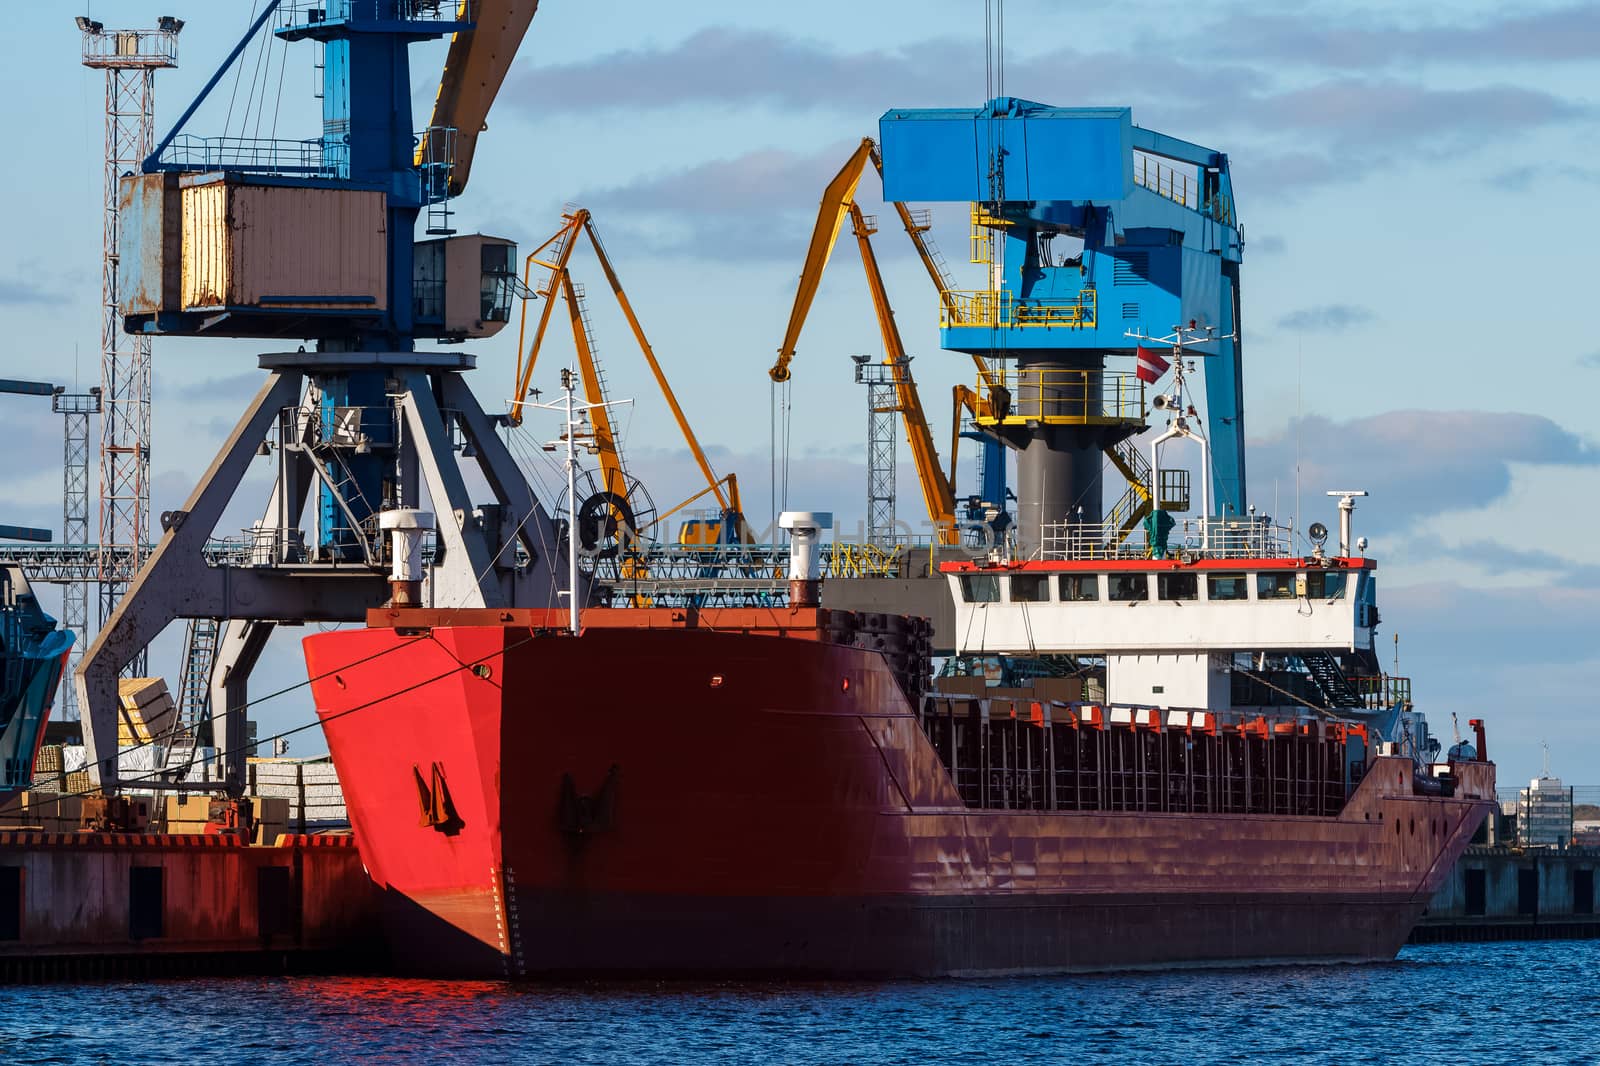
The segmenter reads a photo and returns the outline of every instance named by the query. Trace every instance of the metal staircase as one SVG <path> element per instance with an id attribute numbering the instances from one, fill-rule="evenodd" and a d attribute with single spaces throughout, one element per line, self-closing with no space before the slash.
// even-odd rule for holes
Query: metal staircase
<path id="1" fill-rule="evenodd" d="M 1364 709 L 1367 702 L 1344 675 L 1331 653 L 1324 651 L 1306 651 L 1299 654 L 1300 661 L 1305 668 L 1313 685 L 1321 695 L 1326 706 L 1331 709 Z"/>
<path id="2" fill-rule="evenodd" d="M 1149 486 L 1150 463 L 1132 442 L 1131 437 L 1104 448 L 1104 452 L 1113 465 L 1123 476 L 1128 489 L 1107 514 L 1104 520 L 1104 540 L 1108 543 L 1120 545 L 1154 509 Z"/>
<path id="3" fill-rule="evenodd" d="M 219 622 L 214 618 L 197 618 L 189 620 L 186 627 L 185 648 L 178 699 L 177 718 L 180 736 L 194 737 L 201 725 L 210 720 L 210 686 L 219 635 Z"/>

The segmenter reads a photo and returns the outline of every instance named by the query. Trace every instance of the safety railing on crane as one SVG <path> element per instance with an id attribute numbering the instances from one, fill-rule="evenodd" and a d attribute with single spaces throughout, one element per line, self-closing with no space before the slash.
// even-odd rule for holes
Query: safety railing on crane
<path id="1" fill-rule="evenodd" d="M 302 27 L 323 23 L 357 19 L 441 23 L 463 23 L 475 21 L 479 0 L 282 0 L 279 9 L 279 22 L 282 27 Z"/>
<path id="2" fill-rule="evenodd" d="M 174 138 L 163 153 L 161 163 L 167 166 L 190 171 L 234 171 L 269 176 L 340 178 L 348 175 L 349 145 L 341 141 L 312 138 L 296 140 L 236 137 L 215 137 L 207 138 L 182 135 Z"/>
<path id="3" fill-rule="evenodd" d="M 1135 184 L 1183 206 L 1194 208 L 1227 225 L 1232 225 L 1232 203 L 1227 197 L 1217 194 L 1202 203 L 1204 189 L 1196 176 L 1186 169 L 1172 167 L 1149 155 L 1135 154 L 1133 176 Z"/>
<path id="4" fill-rule="evenodd" d="M 84 32 L 82 57 L 86 64 L 98 68 L 143 68 L 175 65 L 177 60 L 177 32 L 173 30 L 123 30 L 106 33 L 89 28 L 92 32 Z"/>
<path id="5" fill-rule="evenodd" d="M 973 202 L 970 211 L 970 263 L 991 266 L 994 262 L 994 246 L 997 232 L 1010 227 L 1014 224 L 1003 217 L 991 214 L 983 203 Z"/>
<path id="6" fill-rule="evenodd" d="M 1097 323 L 1097 302 L 1095 289 L 1086 288 L 1071 296 L 1017 298 L 1011 290 L 952 291 L 941 307 L 941 328 L 1050 328 L 1083 329 L 1094 328 Z"/>
<path id="7" fill-rule="evenodd" d="M 1133 373 L 1091 369 L 1047 369 L 1018 372 L 1001 363 L 989 371 L 999 390 L 989 388 L 990 408 L 973 419 L 981 426 L 1039 423 L 1055 425 L 1142 425 L 1144 420 L 1144 383 Z M 979 379 L 979 389 L 989 389 L 987 383 Z"/>

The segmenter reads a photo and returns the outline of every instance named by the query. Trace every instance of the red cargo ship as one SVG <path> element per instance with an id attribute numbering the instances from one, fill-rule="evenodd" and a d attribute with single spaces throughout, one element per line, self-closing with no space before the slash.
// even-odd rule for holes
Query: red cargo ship
<path id="1" fill-rule="evenodd" d="M 1391 959 L 1493 803 L 1493 767 L 1467 748 L 1434 765 L 1369 747 L 1361 715 L 1286 709 L 1175 710 L 1012 695 L 926 695 L 928 623 L 914 618 L 793 607 L 773 609 L 585 609 L 579 635 L 563 629 L 564 612 L 401 608 L 371 611 L 367 628 L 311 636 L 304 641 L 314 693 L 366 865 L 387 898 L 396 961 L 416 972 L 479 976 L 593 973 L 908 975 L 1027 973 L 1272 960 Z M 958 569 L 958 608 L 1024 612 L 1038 608 L 1038 579 L 1127 583 L 1130 564 L 1064 562 Z M 1234 561 L 1272 577 L 1328 574 L 1329 560 Z M 1152 589 L 1161 573 L 1196 573 L 1197 564 L 1150 560 L 1131 569 Z M 972 603 L 973 577 L 995 579 L 996 599 Z M 1340 588 L 1361 611 L 1359 581 Z"/>

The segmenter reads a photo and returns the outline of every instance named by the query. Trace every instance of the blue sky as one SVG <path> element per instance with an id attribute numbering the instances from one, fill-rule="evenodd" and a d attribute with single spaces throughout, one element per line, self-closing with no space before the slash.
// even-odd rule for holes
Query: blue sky
<path id="1" fill-rule="evenodd" d="M 1386 625 L 1423 707 L 1448 738 L 1450 711 L 1485 717 L 1506 785 L 1535 775 L 1547 740 L 1555 773 L 1580 782 L 1599 781 L 1600 573 L 1582 539 L 1600 500 L 1600 414 L 1581 399 L 1600 382 L 1600 341 L 1587 318 L 1600 223 L 1596 61 L 1600 58 L 1600 7 L 1569 4 L 1269 4 L 1072 5 L 1011 0 L 1006 92 L 1059 105 L 1132 105 L 1136 122 L 1230 153 L 1244 235 L 1244 339 L 1251 498 L 1264 510 L 1291 515 L 1298 453 L 1303 519 L 1333 520 L 1321 490 L 1358 485 L 1374 492 L 1356 516 L 1381 565 Z M 852 146 L 890 106 L 975 106 L 985 95 L 981 2 L 751 4 L 545 1 L 482 139 L 459 225 L 535 243 L 554 230 L 564 201 L 591 207 L 641 317 L 718 469 L 739 471 L 753 513 L 766 518 L 769 390 L 764 372 L 781 337 L 818 192 Z M 71 16 L 31 4 L 16 12 L 0 92 L 21 104 L 21 138 L 0 183 L 11 206 L 0 265 L 0 375 L 92 382 L 96 376 L 102 76 L 79 67 Z M 861 517 L 863 400 L 847 355 L 881 349 L 853 252 L 841 248 L 820 294 L 795 362 L 792 502 Z M 253 344 L 170 340 L 155 347 L 154 511 L 178 505 L 258 381 Z M 85 7 L 110 26 L 141 26 L 168 12 L 186 19 L 179 69 L 159 75 L 158 128 L 171 123 L 247 24 L 250 3 L 96 2 Z M 692 473 L 614 311 L 594 301 L 600 347 L 616 390 L 640 398 L 624 421 L 633 464 L 662 503 L 693 491 Z M 25 397 L 0 401 L 12 431 L 4 521 L 59 527 L 59 424 Z M 944 395 L 970 364 L 938 349 L 934 297 L 918 266 L 888 229 L 878 242 L 901 325 L 941 441 Z M 230 113 L 220 92 L 190 127 L 210 134 L 276 118 L 280 135 L 313 135 L 309 50 L 290 49 L 281 84 L 248 70 Z M 510 331 L 480 345 L 475 389 L 491 409 L 509 394 L 516 339 Z M 263 690 L 301 670 L 294 641 L 280 638 L 258 676 Z M 961 274 L 967 237 L 959 212 L 940 210 L 937 237 Z M 443 47 L 413 52 L 421 124 Z M 299 724 L 309 706 L 286 698 L 260 710 L 265 727 Z M 250 112 L 252 79 L 270 86 Z M 921 518 L 909 492 L 901 516 Z"/>

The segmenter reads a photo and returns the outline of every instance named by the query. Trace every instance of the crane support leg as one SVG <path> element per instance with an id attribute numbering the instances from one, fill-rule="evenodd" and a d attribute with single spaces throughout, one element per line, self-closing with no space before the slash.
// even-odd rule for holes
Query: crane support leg
<path id="1" fill-rule="evenodd" d="M 502 440 L 496 433 L 492 422 L 460 376 L 453 374 L 444 376 L 441 387 L 443 405 L 456 413 L 465 437 L 473 446 L 479 468 L 495 495 L 507 508 L 506 521 L 531 561 L 554 561 L 562 549 L 551 518 L 532 493 L 524 476 Z M 510 566 L 514 560 L 515 545 L 508 536 L 496 561 L 497 565 Z M 515 599 L 520 603 L 536 603 L 538 594 L 548 591 L 541 586 L 518 591 Z"/>
<path id="2" fill-rule="evenodd" d="M 299 403 L 301 374 L 273 371 L 258 392 L 215 459 L 100 632 L 76 671 L 74 682 L 85 720 L 88 766 L 104 788 L 117 783 L 118 675 L 181 611 L 180 599 L 203 583 L 204 547 L 262 440 L 281 409 Z"/>
<path id="3" fill-rule="evenodd" d="M 246 783 L 247 744 L 248 680 L 275 627 L 275 622 L 236 619 L 227 623 L 218 646 L 211 684 L 211 699 L 215 720 L 220 717 L 222 728 L 216 732 L 224 766 L 222 777 L 230 794 L 241 795 Z"/>
<path id="4" fill-rule="evenodd" d="M 182 618 L 217 618 L 229 622 L 213 681 L 213 706 L 223 715 L 228 787 L 242 787 L 248 678 L 263 646 L 278 623 L 314 621 L 358 622 L 390 596 L 383 547 L 376 539 L 353 562 L 320 543 L 306 550 L 301 523 L 313 492 L 357 491 L 342 450 L 365 459 L 381 457 L 385 472 L 384 499 L 366 499 L 368 508 L 433 506 L 441 551 L 431 567 L 424 600 L 437 606 L 544 607 L 557 603 L 551 524 L 492 425 L 459 377 L 473 359 L 460 353 L 300 352 L 262 356 L 268 379 L 182 509 L 170 515 L 164 537 L 73 676 L 85 716 L 90 772 L 104 790 L 131 783 L 120 776 L 117 751 L 118 675 L 169 623 Z M 262 452 L 276 423 L 279 476 L 253 536 L 243 548 L 219 547 L 210 540 L 247 467 Z M 381 408 L 341 409 L 330 431 L 321 379 L 336 380 L 371 374 L 392 382 Z M 463 479 L 446 411 L 470 443 L 494 493 L 494 501 L 475 506 Z M 160 789 L 214 789 L 214 783 L 142 778 L 137 784 Z M 338 438 L 340 424 L 365 426 L 357 441 Z M 367 523 L 345 523 L 339 532 L 374 537 Z M 524 560 L 514 549 L 519 539 L 528 554 Z"/>

